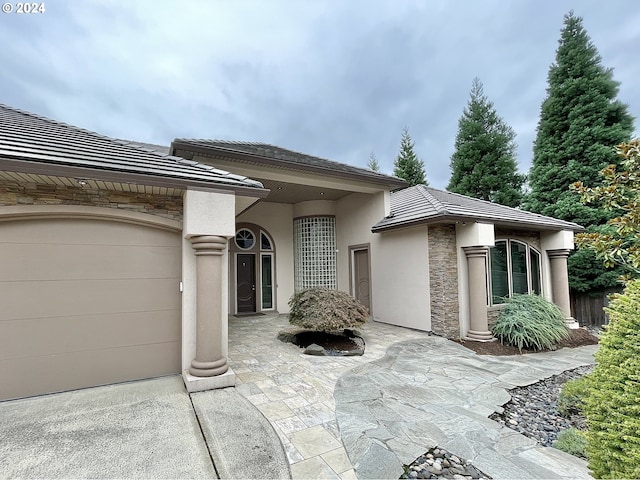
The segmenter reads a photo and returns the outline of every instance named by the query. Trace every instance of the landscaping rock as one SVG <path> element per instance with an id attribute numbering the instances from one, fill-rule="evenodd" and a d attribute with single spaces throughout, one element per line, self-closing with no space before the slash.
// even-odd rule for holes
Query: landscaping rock
<path id="1" fill-rule="evenodd" d="M 325 348 L 314 343 L 313 343 L 306 348 L 303 353 L 309 355 L 316 355 L 321 356 L 326 355 L 326 353 Z"/>

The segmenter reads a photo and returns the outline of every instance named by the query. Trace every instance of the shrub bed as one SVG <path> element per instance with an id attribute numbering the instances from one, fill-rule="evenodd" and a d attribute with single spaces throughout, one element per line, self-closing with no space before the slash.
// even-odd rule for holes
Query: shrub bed
<path id="1" fill-rule="evenodd" d="M 493 335 L 500 339 L 502 343 L 515 346 L 521 351 L 523 348 L 536 350 L 551 349 L 560 341 L 568 337 L 569 332 L 565 324 L 564 314 L 556 305 L 537 295 L 517 294 L 507 300 L 507 301 L 492 329 Z"/>

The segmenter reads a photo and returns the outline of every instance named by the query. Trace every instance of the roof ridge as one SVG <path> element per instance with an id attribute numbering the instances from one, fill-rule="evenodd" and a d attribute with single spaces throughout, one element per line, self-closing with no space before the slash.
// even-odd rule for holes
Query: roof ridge
<path id="1" fill-rule="evenodd" d="M 268 147 L 280 150 L 304 157 L 312 158 L 338 165 L 345 165 L 371 175 L 375 175 L 381 177 L 389 177 L 401 180 L 402 179 L 394 175 L 390 175 L 375 171 L 362 167 L 334 160 L 316 155 L 313 155 L 295 150 L 264 142 L 235 141 L 231 140 L 184 138 L 175 138 L 174 141 L 213 143 L 219 143 L 227 145 L 230 150 L 235 145 L 244 145 L 258 147 Z M 243 154 L 248 152 L 239 152 Z M 222 149 L 226 147 L 218 147 Z"/>
<path id="2" fill-rule="evenodd" d="M 422 184 L 418 185 L 420 192 L 425 199 L 433 206 L 438 214 L 448 214 L 450 213 L 447 209 L 442 202 L 441 202 L 436 198 L 428 191 L 429 187 L 426 185 Z"/>
<path id="3" fill-rule="evenodd" d="M 574 225 L 578 225 L 577 223 L 548 216 L 522 209 L 518 207 L 512 207 L 495 202 L 490 201 L 473 197 L 455 192 L 451 192 L 447 190 L 437 189 L 438 188 L 424 186 L 429 189 L 434 190 L 469 200 L 469 199 L 489 205 L 493 207 L 503 208 L 516 211 L 525 213 L 529 215 L 536 216 L 540 218 L 547 219 L 551 219 L 555 221 L 559 221 Z"/>

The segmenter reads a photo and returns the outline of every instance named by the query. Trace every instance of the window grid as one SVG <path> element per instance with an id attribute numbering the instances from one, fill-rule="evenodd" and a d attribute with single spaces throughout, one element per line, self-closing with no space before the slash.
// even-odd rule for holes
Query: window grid
<path id="1" fill-rule="evenodd" d="M 317 287 L 336 288 L 336 255 L 335 218 L 326 216 L 298 218 L 294 220 L 294 247 L 295 255 L 294 262 L 295 286 L 296 292 L 306 288 Z"/>
<path id="2" fill-rule="evenodd" d="M 489 296 L 491 300 L 490 305 L 496 305 L 504 303 L 504 296 L 510 297 L 515 293 L 526 293 L 541 294 L 541 275 L 540 254 L 533 247 L 520 241 L 514 240 L 498 240 L 490 250 L 489 261 L 489 284 L 491 292 Z"/>

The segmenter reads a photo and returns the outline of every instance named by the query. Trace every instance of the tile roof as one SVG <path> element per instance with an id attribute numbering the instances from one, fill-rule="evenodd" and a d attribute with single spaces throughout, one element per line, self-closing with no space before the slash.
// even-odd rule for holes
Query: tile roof
<path id="1" fill-rule="evenodd" d="M 113 173 L 135 176 L 138 180 L 146 178 L 163 179 L 164 182 L 172 182 L 184 186 L 195 185 L 203 187 L 241 188 L 262 189 L 262 183 L 189 160 L 158 152 L 154 146 L 110 138 L 99 134 L 0 104 L 0 168 L 18 168 L 22 165 L 31 167 L 29 173 L 39 173 L 38 168 L 50 175 L 55 169 L 71 171 L 77 169 L 88 170 L 92 172 Z"/>
<path id="2" fill-rule="evenodd" d="M 390 200 L 390 215 L 373 226 L 372 231 L 377 232 L 417 224 L 440 223 L 450 223 L 460 221 L 472 221 L 492 223 L 498 225 L 525 228 L 534 228 L 540 230 L 564 230 L 579 231 L 584 229 L 580 225 L 573 223 L 489 202 L 458 194 L 440 190 L 422 185 L 418 185 L 392 193 Z"/>
<path id="3" fill-rule="evenodd" d="M 264 143 L 178 138 L 173 141 L 171 151 L 181 150 L 192 151 L 204 154 L 215 154 L 223 156 L 230 153 L 243 154 L 243 160 L 249 163 L 257 163 L 284 168 L 311 170 L 317 173 L 332 176 L 345 176 L 386 185 L 392 188 L 399 188 L 406 187 L 407 183 L 402 179 L 370 170 L 290 150 Z"/>

